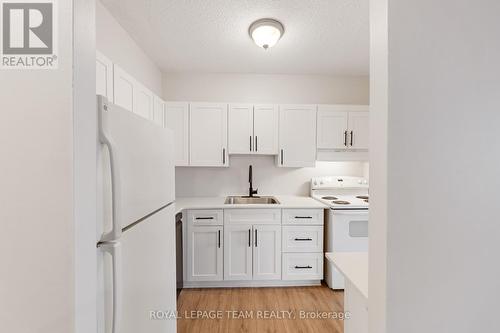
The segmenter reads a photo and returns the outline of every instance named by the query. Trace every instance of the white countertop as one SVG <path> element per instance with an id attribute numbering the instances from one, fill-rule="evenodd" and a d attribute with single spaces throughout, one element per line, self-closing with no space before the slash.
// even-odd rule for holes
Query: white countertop
<path id="1" fill-rule="evenodd" d="M 279 202 L 279 204 L 224 204 L 226 197 L 177 197 L 175 203 L 175 212 L 177 213 L 187 209 L 223 209 L 246 208 L 281 208 L 326 209 L 328 206 L 310 197 L 283 195 L 269 195 L 275 197 Z"/>
<path id="2" fill-rule="evenodd" d="M 347 279 L 355 286 L 364 297 L 368 298 L 368 252 L 336 252 L 334 253 L 324 253 L 327 260 L 333 264 L 344 276 Z"/>

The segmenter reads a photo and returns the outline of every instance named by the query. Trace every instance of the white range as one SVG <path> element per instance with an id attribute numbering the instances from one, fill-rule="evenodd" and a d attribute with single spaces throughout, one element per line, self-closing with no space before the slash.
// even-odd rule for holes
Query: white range
<path id="1" fill-rule="evenodd" d="M 368 180 L 360 177 L 338 176 L 331 176 L 327 177 L 319 177 L 311 179 L 311 197 L 331 207 L 326 217 L 325 234 L 325 252 L 368 252 L 368 233 L 369 189 Z M 344 289 L 344 277 L 327 261 L 325 267 L 325 280 L 331 289 Z"/>

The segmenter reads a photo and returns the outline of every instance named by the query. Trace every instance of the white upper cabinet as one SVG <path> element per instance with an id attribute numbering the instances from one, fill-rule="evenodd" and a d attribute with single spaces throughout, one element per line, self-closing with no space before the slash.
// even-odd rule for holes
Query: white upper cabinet
<path id="1" fill-rule="evenodd" d="M 134 90 L 135 95 L 134 98 L 134 103 L 135 101 L 133 112 L 147 119 L 153 120 L 153 115 L 154 95 L 151 91 L 141 84 L 137 83 Z"/>
<path id="2" fill-rule="evenodd" d="M 318 108 L 318 130 L 317 135 L 318 149 L 345 150 L 349 149 L 366 150 L 369 148 L 369 119 L 368 106 L 360 105 L 320 105 Z"/>
<path id="3" fill-rule="evenodd" d="M 113 64 L 110 59 L 109 59 L 102 54 L 96 50 L 96 94 L 104 96 L 111 102 L 114 100 L 113 95 Z"/>
<path id="4" fill-rule="evenodd" d="M 336 111 L 328 106 L 318 106 L 318 119 L 317 124 L 318 128 L 317 133 L 317 141 L 318 149 L 345 149 L 347 146 L 347 134 L 348 112 L 342 111 Z"/>
<path id="5" fill-rule="evenodd" d="M 165 126 L 173 131 L 174 143 L 174 161 L 176 166 L 189 166 L 189 104 L 181 102 L 167 102 L 165 105 Z"/>
<path id="6" fill-rule="evenodd" d="M 277 157 L 277 165 L 281 167 L 314 167 L 316 158 L 316 105 L 280 105 L 279 114 L 279 154 Z"/>
<path id="7" fill-rule="evenodd" d="M 369 149 L 369 112 L 349 112 L 349 144 L 351 148 L 358 149 Z"/>
<path id="8" fill-rule="evenodd" d="M 228 143 L 229 154 L 251 154 L 276 155 L 278 151 L 278 108 L 274 105 L 231 104 L 229 108 L 228 123 Z"/>
<path id="9" fill-rule="evenodd" d="M 254 106 L 254 115 L 253 119 L 254 125 L 254 153 L 259 154 L 275 155 L 278 154 L 278 107 L 275 105 L 266 105 L 262 104 Z"/>
<path id="10" fill-rule="evenodd" d="M 115 63 L 113 69 L 114 102 L 114 104 L 118 105 L 139 115 L 147 119 L 153 120 L 154 94 L 147 88 L 136 80 Z"/>
<path id="11" fill-rule="evenodd" d="M 253 134 L 253 105 L 243 104 L 232 104 L 229 106 L 228 123 L 228 154 L 248 154 L 252 152 L 254 143 Z"/>
<path id="12" fill-rule="evenodd" d="M 135 90 L 137 84 L 134 78 L 124 71 L 122 68 L 115 64 L 113 67 L 114 83 L 114 104 L 118 105 L 128 110 L 133 111 L 134 107 Z"/>
<path id="13" fill-rule="evenodd" d="M 152 120 L 157 124 L 162 127 L 165 127 L 165 110 L 164 112 L 165 105 L 164 101 L 159 98 L 158 96 L 154 95 L 153 110 L 153 118 Z"/>
<path id="14" fill-rule="evenodd" d="M 215 103 L 192 103 L 190 106 L 190 128 L 189 132 L 190 138 L 190 166 L 228 166 L 227 135 L 227 122 L 228 108 L 227 104 Z"/>

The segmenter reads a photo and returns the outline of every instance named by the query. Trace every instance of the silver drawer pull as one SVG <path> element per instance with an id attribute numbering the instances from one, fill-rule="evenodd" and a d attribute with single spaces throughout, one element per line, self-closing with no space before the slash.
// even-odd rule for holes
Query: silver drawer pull
<path id="1" fill-rule="evenodd" d="M 295 216 L 296 219 L 312 219 L 312 216 Z"/>
<path id="2" fill-rule="evenodd" d="M 293 240 L 298 241 L 312 241 L 312 239 L 310 238 L 296 238 Z"/>
<path id="3" fill-rule="evenodd" d="M 295 266 L 295 269 L 312 269 L 312 267 L 308 265 L 309 266 Z"/>
<path id="4" fill-rule="evenodd" d="M 213 217 L 197 217 L 194 219 L 199 220 L 211 220 L 215 218 Z"/>

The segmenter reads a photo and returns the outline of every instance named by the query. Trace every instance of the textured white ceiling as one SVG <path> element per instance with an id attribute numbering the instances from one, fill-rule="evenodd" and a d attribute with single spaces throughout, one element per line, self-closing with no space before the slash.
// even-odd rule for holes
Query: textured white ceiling
<path id="1" fill-rule="evenodd" d="M 343 75 L 368 75 L 369 53 L 368 0 L 101 0 L 117 20 L 165 72 L 196 72 L 261 73 Z M 275 47 L 266 51 L 257 47 L 248 35 L 248 27 L 254 20 L 270 16 L 279 20 L 285 25 L 285 34 Z"/>

